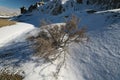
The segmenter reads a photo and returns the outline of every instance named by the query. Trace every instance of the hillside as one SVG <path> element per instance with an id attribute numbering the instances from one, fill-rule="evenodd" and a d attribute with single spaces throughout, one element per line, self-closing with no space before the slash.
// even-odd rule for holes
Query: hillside
<path id="1" fill-rule="evenodd" d="M 5 7 L 0 6 L 0 16 L 15 16 L 20 14 L 19 10 L 15 9 L 13 9 Z"/>
<path id="2" fill-rule="evenodd" d="M 120 78 L 120 49 L 119 51 L 120 45 L 120 9 L 116 7 L 118 9 L 112 9 L 108 10 L 104 9 L 101 9 L 99 5 L 88 5 L 86 4 L 86 0 L 81 4 L 80 2 L 80 4 L 73 0 L 59 0 L 55 1 L 51 0 L 50 2 L 45 3 L 45 5 L 41 6 L 36 9 L 32 10 L 32 12 L 28 12 L 20 15 L 16 17 L 14 17 L 14 20 L 19 21 L 18 24 L 13 25 L 0 28 L 0 37 L 3 39 L 0 39 L 0 70 L 2 70 L 6 69 L 11 73 L 17 73 L 22 76 L 23 76 L 23 80 L 119 80 Z M 51 27 L 55 25 L 55 24 L 59 26 L 64 24 L 65 21 L 70 19 L 72 15 L 78 16 L 76 17 L 80 19 L 79 28 L 80 28 L 84 26 L 87 28 L 86 35 L 87 33 L 88 40 L 86 41 L 83 37 L 83 41 L 79 43 L 70 43 L 68 47 L 67 48 L 67 52 L 62 52 L 63 54 L 54 61 L 47 61 L 42 57 L 34 56 L 34 52 L 32 46 L 32 44 L 28 41 L 28 37 L 32 36 L 36 36 L 39 32 L 44 26 L 40 26 L 40 21 L 44 20 L 49 22 L 52 23 L 47 26 Z M 60 61 L 65 60 L 64 64 Z M 67 57 L 62 56 L 65 53 Z M 5 31 L 10 31 L 6 33 L 5 32 Z M 44 47 L 44 44 L 43 46 L 40 47 Z M 57 52 L 52 52 L 55 53 Z M 62 66 L 60 65 L 63 64 Z"/>
<path id="3" fill-rule="evenodd" d="M 106 8 L 102 9 L 100 7 L 104 6 L 102 4 L 98 5 L 90 5 L 86 4 L 86 0 L 85 0 L 81 3 L 79 3 L 73 0 L 62 0 L 54 1 L 55 0 L 48 2 L 47 1 L 45 5 L 38 7 L 35 9 L 34 8 L 32 12 L 28 10 L 27 13 L 21 15 L 16 18 L 17 21 L 25 22 L 33 24 L 38 27 L 40 25 L 40 21 L 42 20 L 51 21 L 51 23 L 54 23 L 63 22 L 68 19 L 73 15 L 76 15 L 77 17 L 77 14 L 80 19 L 82 19 L 80 18 L 85 19 L 82 15 L 84 15 L 84 16 L 88 14 L 86 13 L 90 14 L 86 11 L 90 11 L 91 9 L 91 13 L 97 12 L 98 11 L 107 10 Z M 82 21 L 81 23 L 82 25 L 83 20 L 80 21 Z M 87 22 L 85 25 L 88 23 L 89 23 L 91 22 Z M 109 13 L 112 14 L 112 13 L 113 12 Z M 86 14 L 83 14 L 84 13 Z"/>

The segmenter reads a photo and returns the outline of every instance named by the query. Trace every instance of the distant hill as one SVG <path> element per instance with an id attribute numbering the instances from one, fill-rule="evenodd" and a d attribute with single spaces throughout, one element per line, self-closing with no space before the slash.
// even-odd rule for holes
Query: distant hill
<path id="1" fill-rule="evenodd" d="M 18 9 L 14 9 L 1 6 L 0 7 L 0 16 L 15 16 L 21 13 L 20 12 Z"/>

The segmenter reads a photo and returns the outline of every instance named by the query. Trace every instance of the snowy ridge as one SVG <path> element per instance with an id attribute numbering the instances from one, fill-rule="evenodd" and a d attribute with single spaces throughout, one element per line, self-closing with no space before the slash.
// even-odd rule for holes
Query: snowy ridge
<path id="1" fill-rule="evenodd" d="M 43 20 L 50 21 L 52 23 L 56 23 L 63 22 L 68 19 L 71 17 L 69 16 L 75 15 L 81 19 L 81 18 L 87 20 L 87 21 L 84 22 L 90 23 L 92 20 L 90 20 L 90 22 L 86 19 L 86 16 L 90 14 L 87 14 L 87 10 L 92 9 L 96 11 L 99 9 L 96 9 L 100 7 L 98 6 L 92 5 L 88 5 L 87 6 L 86 1 L 82 1 L 84 2 L 81 4 L 78 3 L 74 0 L 67 0 L 63 1 L 65 0 L 61 1 L 63 0 L 53 1 L 53 0 L 49 2 L 48 2 L 44 5 L 39 7 L 31 12 L 28 12 L 24 14 L 17 17 L 16 18 L 15 20 L 23 22 L 25 22 L 35 25 L 37 27 L 41 26 L 40 25 L 40 21 Z M 102 10 L 95 13 L 102 13 L 104 14 L 106 12 L 118 12 L 119 10 L 120 9 L 116 9 L 112 10 L 106 10 L 102 11 Z M 106 16 L 108 14 L 105 14 L 105 18 Z M 65 2 L 64 3 L 64 4 L 61 3 Z M 91 17 L 93 16 L 91 15 L 90 15 Z M 81 20 L 82 22 L 84 21 L 82 20 Z M 84 13 L 86 14 L 83 14 Z M 86 26 L 86 23 L 85 24 Z"/>
<path id="2" fill-rule="evenodd" d="M 100 13 L 111 12 L 116 12 L 120 13 L 120 9 L 112 9 L 112 10 L 100 11 L 95 13 Z"/>

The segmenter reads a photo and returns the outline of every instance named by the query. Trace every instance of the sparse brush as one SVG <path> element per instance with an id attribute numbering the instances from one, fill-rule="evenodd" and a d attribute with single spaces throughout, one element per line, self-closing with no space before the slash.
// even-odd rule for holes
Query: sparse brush
<path id="1" fill-rule="evenodd" d="M 41 26 L 40 31 L 38 34 L 39 35 L 35 37 L 33 36 L 28 38 L 28 40 L 34 43 L 33 47 L 32 48 L 34 49 L 36 57 L 37 56 L 39 56 L 45 59 L 45 60 L 53 63 L 54 62 L 57 60 L 59 60 L 59 63 L 58 64 L 56 68 L 56 72 L 53 73 L 55 74 L 53 74 L 56 80 L 58 79 L 58 75 L 63 65 L 65 64 L 66 58 L 67 49 L 70 43 L 75 43 L 73 42 L 79 43 L 83 41 L 83 38 L 87 38 L 86 33 L 86 28 L 84 27 L 80 29 L 78 26 L 79 20 L 76 16 L 72 16 L 70 20 L 65 23 L 66 24 L 58 25 L 50 24 L 48 25 L 48 23 L 44 21 L 42 21 L 43 26 Z M 47 25 L 45 25 L 46 23 Z M 62 59 L 60 60 L 58 59 Z"/>
<path id="2" fill-rule="evenodd" d="M 4 71 L 3 70 L 0 74 L 0 80 L 23 80 L 23 77 L 17 74 L 11 73 Z"/>
<path id="3" fill-rule="evenodd" d="M 81 42 L 83 37 L 84 39 L 86 36 L 86 29 L 85 27 L 80 29 L 79 28 L 78 26 L 79 20 L 76 16 L 72 16 L 71 19 L 64 24 L 62 25 L 44 25 L 48 23 L 44 21 L 42 21 L 42 23 L 43 25 L 40 30 L 41 30 L 38 35 L 37 37 L 31 37 L 27 38 L 31 41 L 33 41 L 36 43 L 33 46 L 34 51 L 35 49 L 35 53 L 37 53 L 37 57 L 39 55 L 40 57 L 44 57 L 48 59 L 52 58 L 50 57 L 52 56 L 56 56 L 59 51 L 59 49 L 65 50 L 63 49 L 66 47 L 68 47 L 69 43 L 76 42 Z M 55 51 L 56 53 L 53 52 Z"/>

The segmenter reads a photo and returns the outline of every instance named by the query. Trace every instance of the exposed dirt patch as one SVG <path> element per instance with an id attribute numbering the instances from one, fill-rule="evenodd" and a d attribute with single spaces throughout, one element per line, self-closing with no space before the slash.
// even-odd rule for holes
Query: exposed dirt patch
<path id="1" fill-rule="evenodd" d="M 15 21 L 11 21 L 7 19 L 0 19 L 0 28 L 4 26 L 9 26 L 15 24 L 17 23 Z"/>

